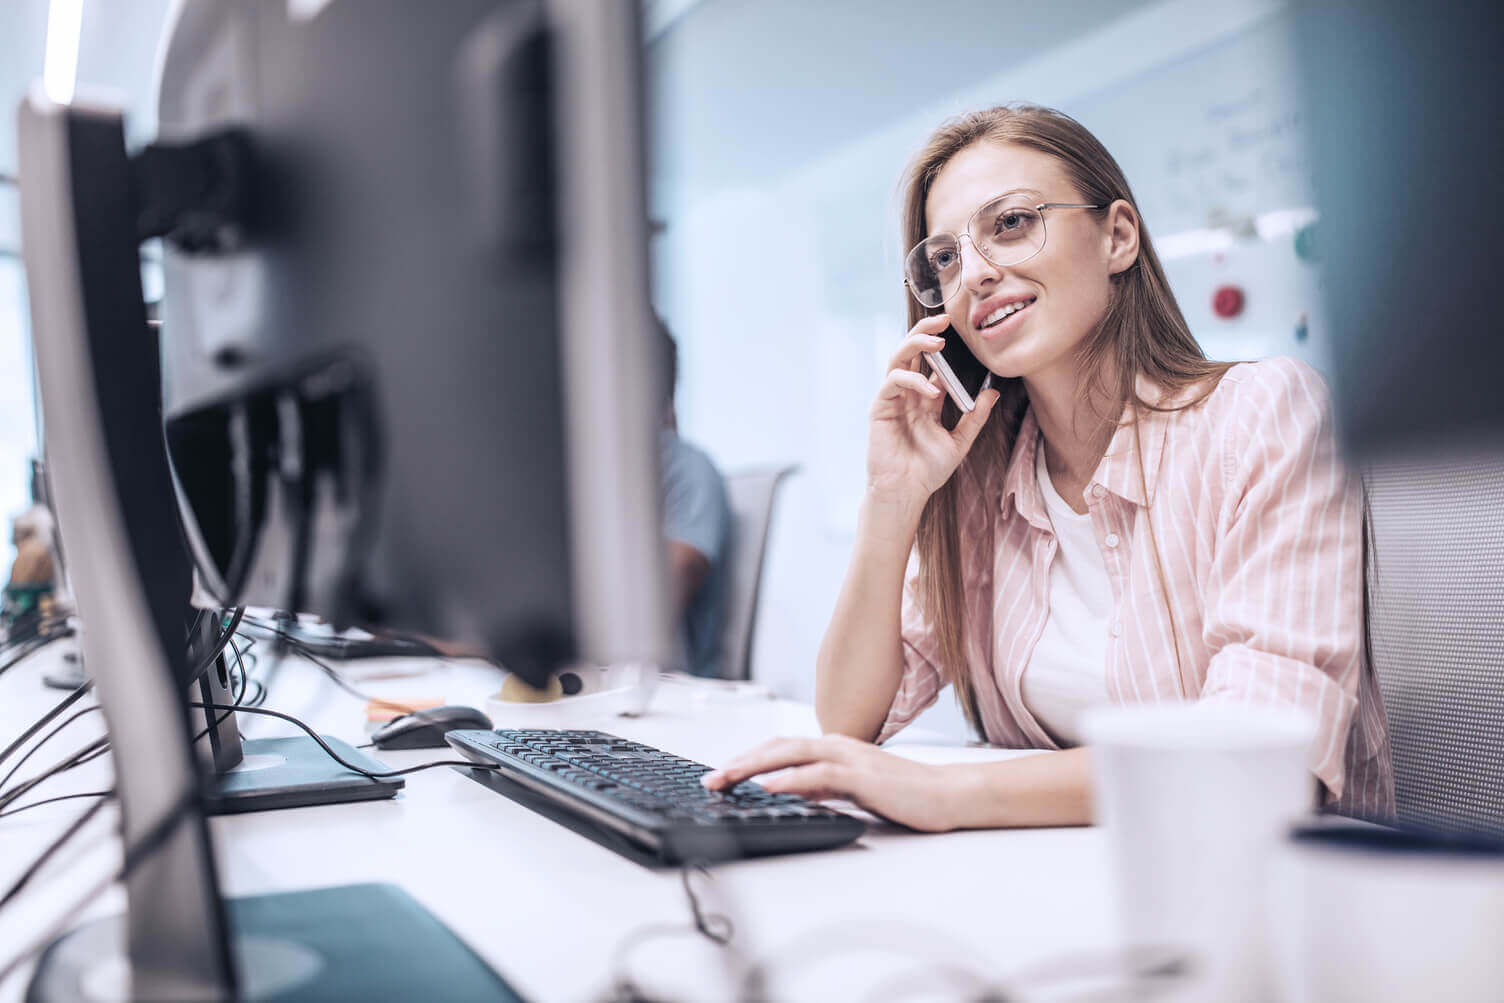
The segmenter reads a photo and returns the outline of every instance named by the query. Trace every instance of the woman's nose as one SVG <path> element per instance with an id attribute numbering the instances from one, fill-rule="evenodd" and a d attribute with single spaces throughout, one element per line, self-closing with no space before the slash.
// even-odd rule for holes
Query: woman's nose
<path id="1" fill-rule="evenodd" d="M 971 291 L 976 292 L 987 288 L 999 281 L 1001 274 L 999 269 L 980 252 L 969 235 L 963 235 L 959 243 L 959 254 L 961 259 L 963 284 Z"/>

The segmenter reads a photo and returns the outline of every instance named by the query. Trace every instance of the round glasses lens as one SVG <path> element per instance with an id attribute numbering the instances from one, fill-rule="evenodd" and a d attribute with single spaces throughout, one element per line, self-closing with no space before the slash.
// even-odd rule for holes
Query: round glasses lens
<path id="1" fill-rule="evenodd" d="M 926 240 L 910 251 L 905 262 L 905 275 L 912 293 L 921 304 L 928 307 L 937 307 L 950 297 L 958 287 L 961 273 L 961 260 L 957 242 L 949 236 L 936 236 Z"/>
<path id="2" fill-rule="evenodd" d="M 1004 198 L 987 204 L 977 211 L 971 223 L 971 236 L 979 251 L 995 265 L 1002 267 L 1021 262 L 1038 253 L 1044 245 L 1045 231 L 1042 215 L 1032 207 Z"/>

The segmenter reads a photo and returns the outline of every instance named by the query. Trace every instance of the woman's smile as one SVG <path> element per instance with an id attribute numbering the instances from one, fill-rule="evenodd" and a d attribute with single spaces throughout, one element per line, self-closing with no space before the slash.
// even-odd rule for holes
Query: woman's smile
<path id="1" fill-rule="evenodd" d="M 983 340 L 990 340 L 1009 336 L 1017 331 L 1026 320 L 1025 315 L 1038 299 L 1034 295 L 1000 295 L 989 298 L 972 311 L 972 327 Z"/>

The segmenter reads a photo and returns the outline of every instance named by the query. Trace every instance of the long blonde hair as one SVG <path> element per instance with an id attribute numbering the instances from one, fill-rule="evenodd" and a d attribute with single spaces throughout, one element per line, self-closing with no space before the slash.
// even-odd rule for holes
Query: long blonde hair
<path id="1" fill-rule="evenodd" d="M 1085 390 L 1104 424 L 1115 424 L 1132 403 L 1134 410 L 1177 411 L 1203 401 L 1232 363 L 1210 362 L 1194 339 L 1175 300 L 1145 227 L 1140 219 L 1138 257 L 1132 266 L 1111 278 L 1112 294 L 1105 316 L 1081 346 L 1081 371 L 1092 375 Z M 1137 206 L 1118 163 L 1085 127 L 1060 111 L 1029 105 L 1007 105 L 965 115 L 942 124 L 912 161 L 904 177 L 903 248 L 913 247 L 928 235 L 925 207 L 933 183 L 943 167 L 959 152 L 981 142 L 1018 145 L 1048 154 L 1059 160 L 1080 201 L 1106 207 L 1120 199 Z M 962 471 L 1006 466 L 1029 401 L 1021 379 L 994 379 L 1002 395 L 962 467 L 929 499 L 921 517 L 917 539 L 920 599 L 938 638 L 944 678 L 951 683 L 963 712 L 980 735 L 986 737 L 968 664 L 958 521 L 959 482 Z M 1142 374 L 1166 391 L 1164 399 L 1179 399 L 1193 386 L 1199 391 L 1169 407 L 1140 398 L 1136 380 Z M 1152 523 L 1146 518 L 1176 649 L 1177 666 L 1180 662 L 1178 636 Z M 909 298 L 908 326 L 934 311 Z M 948 398 L 941 418 L 950 427 L 960 415 Z M 1144 478 L 1142 452 L 1139 448 L 1140 477 Z"/>

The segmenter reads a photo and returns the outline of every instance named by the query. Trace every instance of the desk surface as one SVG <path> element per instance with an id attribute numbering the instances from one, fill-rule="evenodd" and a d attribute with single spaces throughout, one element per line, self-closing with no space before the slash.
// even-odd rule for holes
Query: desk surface
<path id="1" fill-rule="evenodd" d="M 923 979 L 937 961 L 1000 978 L 1111 944 L 1105 844 L 1098 829 L 992 831 L 923 835 L 879 823 L 860 842 L 840 850 L 737 862 L 719 867 L 701 887 L 706 904 L 729 915 L 736 926 L 734 959 L 696 935 L 651 940 L 630 953 L 630 969 L 641 988 L 662 998 L 704 1000 L 734 996 L 732 969 L 746 959 L 770 960 L 768 990 L 780 1000 L 884 998 L 896 978 Z M 452 769 L 411 775 L 397 799 L 216 818 L 211 822 L 224 894 L 241 895 L 370 881 L 397 883 L 436 914 L 530 1000 L 583 1000 L 603 997 L 616 973 L 616 954 L 631 933 L 651 924 L 689 925 L 689 912 L 678 872 L 648 870 L 490 791 Z M 578 727 L 600 727 L 716 766 L 770 735 L 817 733 L 812 709 L 786 701 L 688 683 L 661 686 L 647 716 L 580 720 Z M 109 808 L 0 917 L 1 962 L 118 861 L 114 808 Z M 307 664 L 291 658 L 271 671 L 269 707 L 299 716 L 324 732 L 358 743 L 366 740 L 363 707 Z M 375 662 L 345 666 L 363 689 L 386 697 L 425 694 L 480 707 L 500 681 L 494 668 L 465 662 L 407 663 L 387 659 L 379 668 L 426 671 L 406 678 L 371 679 Z M 6 885 L 87 803 L 72 800 L 0 821 L 0 880 Z M 54 644 L 0 679 L 0 738 L 14 735 L 63 695 L 40 686 L 41 673 L 63 650 Z M 107 758 L 51 783 L 48 795 L 107 788 L 111 775 Z M 51 763 L 97 734 L 102 724 L 92 714 L 72 726 L 32 762 Z M 893 750 L 932 762 L 1008 755 L 996 751 L 911 745 Z M 374 753 L 395 768 L 447 757 L 442 749 Z M 242 715 L 243 729 L 250 738 L 289 733 L 290 725 Z M 119 912 L 125 896 L 115 887 L 84 915 Z M 26 974 L 0 984 L 0 1001 L 22 998 Z"/>

